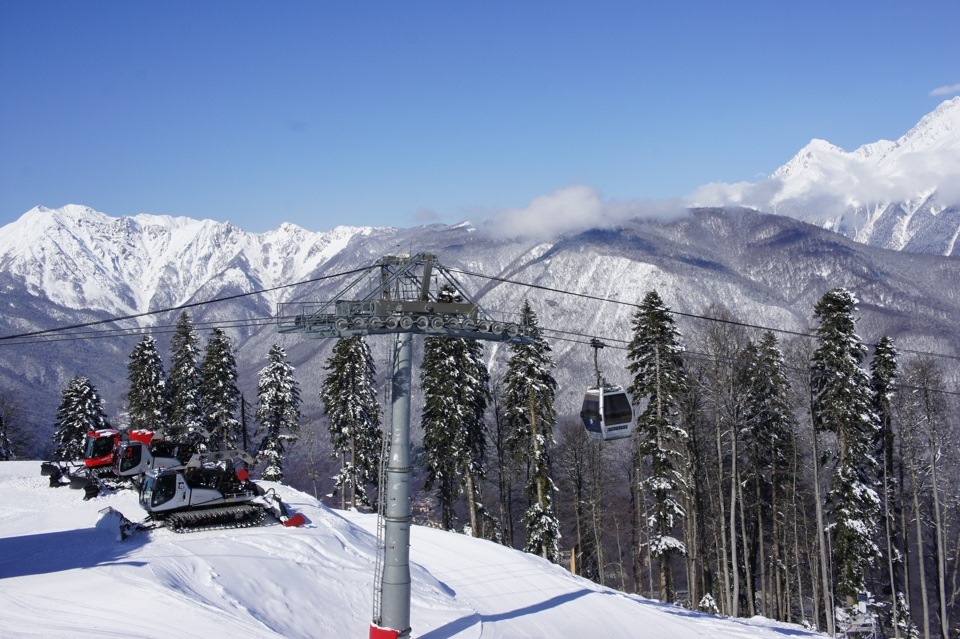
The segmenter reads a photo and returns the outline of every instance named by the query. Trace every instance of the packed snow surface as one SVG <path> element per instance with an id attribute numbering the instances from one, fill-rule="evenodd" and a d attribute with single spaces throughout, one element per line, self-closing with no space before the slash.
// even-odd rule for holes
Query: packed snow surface
<path id="1" fill-rule="evenodd" d="M 177 534 L 160 528 L 120 542 L 108 525 L 99 526 L 101 509 L 112 506 L 137 521 L 144 516 L 131 490 L 82 501 L 82 491 L 50 487 L 37 462 L 0 462 L 0 636 L 7 638 L 42 637 L 149 637 L 342 638 L 367 636 L 371 618 L 375 515 L 333 512 L 309 496 L 281 485 L 270 484 L 310 522 L 302 528 L 286 528 L 275 522 L 258 528 Z M 601 587 L 536 557 L 468 536 L 415 526 L 411 531 L 412 635 L 421 638 L 645 637 L 669 639 L 814 636 L 800 628 L 759 618 L 736 620 L 695 613 Z"/>

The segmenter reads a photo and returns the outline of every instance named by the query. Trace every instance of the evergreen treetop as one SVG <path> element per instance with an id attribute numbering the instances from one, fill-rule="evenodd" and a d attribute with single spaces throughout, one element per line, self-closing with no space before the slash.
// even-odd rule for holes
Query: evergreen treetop
<path id="1" fill-rule="evenodd" d="M 53 439 L 55 447 L 53 457 L 54 461 L 78 461 L 84 458 L 84 442 L 86 434 L 91 431 L 110 428 L 103 406 L 103 402 L 98 392 L 88 378 L 81 376 L 75 376 L 64 389 L 58 410 Z"/>
<path id="2" fill-rule="evenodd" d="M 150 336 L 144 336 L 131 353 L 129 357 L 128 370 L 129 389 L 127 395 L 127 408 L 131 427 L 141 429 L 157 430 L 167 427 L 170 416 L 170 399 L 169 390 L 161 359 L 157 350 L 155 340 Z"/>

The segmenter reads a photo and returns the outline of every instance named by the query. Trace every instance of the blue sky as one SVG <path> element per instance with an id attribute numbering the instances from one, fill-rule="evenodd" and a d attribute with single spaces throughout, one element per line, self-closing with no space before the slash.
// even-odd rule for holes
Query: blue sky
<path id="1" fill-rule="evenodd" d="M 960 93 L 960 1 L 731 2 L 450 2 L 56 1 L 0 0 L 0 226 L 38 205 L 83 204 L 113 216 L 148 213 L 228 220 L 249 231 L 266 231 L 286 220 L 316 231 L 342 224 L 408 226 L 429 222 L 477 221 L 572 185 L 587 185 L 609 201 L 651 201 L 685 196 L 707 182 L 753 181 L 774 171 L 812 138 L 823 138 L 850 151 L 865 142 L 898 138 L 943 100 Z"/>

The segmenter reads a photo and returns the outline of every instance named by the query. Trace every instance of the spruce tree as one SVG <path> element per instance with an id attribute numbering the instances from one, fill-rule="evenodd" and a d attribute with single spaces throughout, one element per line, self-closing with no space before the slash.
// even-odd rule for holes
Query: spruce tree
<path id="1" fill-rule="evenodd" d="M 377 486 L 382 444 L 381 415 L 375 387 L 376 368 L 368 345 L 361 335 L 346 338 L 338 339 L 324 368 L 328 373 L 322 385 L 320 395 L 327 418 L 334 456 L 340 459 L 340 468 L 335 477 L 335 489 L 341 491 L 341 507 L 357 508 L 358 504 L 372 506 L 367 491 L 368 486 Z"/>
<path id="2" fill-rule="evenodd" d="M 183 311 L 178 320 L 175 333 L 172 339 L 172 362 L 169 377 L 169 384 L 171 396 L 171 421 L 169 431 L 169 439 L 176 442 L 184 442 L 191 439 L 191 435 L 205 428 L 200 389 L 199 355 L 198 338 L 187 312 Z"/>
<path id="3" fill-rule="evenodd" d="M 274 344 L 269 353 L 268 364 L 259 372 L 257 418 L 260 424 L 255 434 L 263 434 L 257 449 L 257 456 L 266 463 L 261 475 L 262 479 L 272 481 L 283 481 L 283 463 L 286 443 L 295 439 L 299 431 L 300 407 L 301 402 L 299 385 L 294 377 L 294 368 L 286 360 L 286 353 L 279 344 Z"/>
<path id="4" fill-rule="evenodd" d="M 0 461 L 7 461 L 15 459 L 24 447 L 23 436 L 22 412 L 19 406 L 12 397 L 0 389 Z"/>
<path id="5" fill-rule="evenodd" d="M 87 377 L 77 376 L 72 379 L 64 390 L 58 410 L 53 439 L 55 447 L 53 457 L 54 461 L 77 461 L 84 459 L 84 438 L 89 431 L 110 428 L 100 395 Z"/>
<path id="6" fill-rule="evenodd" d="M 205 420 L 209 434 L 209 445 L 215 450 L 237 448 L 242 435 L 240 431 L 241 426 L 237 416 L 241 398 L 240 392 L 237 386 L 237 366 L 230 341 L 222 329 L 214 328 L 207 343 L 201 369 L 200 395 L 203 401 Z"/>
<path id="7" fill-rule="evenodd" d="M 858 594 L 867 590 L 866 580 L 870 567 L 875 566 L 881 554 L 876 542 L 881 500 L 877 492 L 878 464 L 874 448 L 879 428 L 873 408 L 869 378 L 861 365 L 867 350 L 855 332 L 856 299 L 845 289 L 839 288 L 827 292 L 815 306 L 814 313 L 820 324 L 817 330 L 817 344 L 812 363 L 812 374 L 814 421 L 818 429 L 833 433 L 836 437 L 836 462 L 828 498 L 834 527 L 832 534 L 836 595 L 845 599 L 848 607 L 854 606 Z"/>
<path id="8" fill-rule="evenodd" d="M 758 563 L 760 567 L 763 614 L 783 618 L 783 611 L 777 609 L 782 598 L 776 595 L 789 589 L 788 576 L 783 569 L 788 564 L 786 553 L 787 543 L 783 517 L 788 501 L 788 489 L 795 479 L 791 462 L 795 453 L 795 425 L 789 398 L 789 387 L 784 360 L 776 338 L 772 332 L 766 331 L 758 343 L 750 343 L 745 352 L 744 449 L 750 462 L 746 476 L 753 499 L 752 505 L 756 520 L 756 538 L 759 546 Z M 772 583 L 773 593 L 767 591 L 767 583 Z M 766 546 L 768 538 L 771 542 L 769 551 Z"/>
<path id="9" fill-rule="evenodd" d="M 652 513 L 648 519 L 651 529 L 649 552 L 658 562 L 660 596 L 662 601 L 673 601 L 672 564 L 674 557 L 685 555 L 685 544 L 674 536 L 685 514 L 681 504 L 682 493 L 687 489 L 682 472 L 687 435 L 680 423 L 680 399 L 685 391 L 686 384 L 679 333 L 669 312 L 656 292 L 652 291 L 645 296 L 632 321 L 633 336 L 628 348 L 628 368 L 634 377 L 629 389 L 633 403 L 642 409 L 638 414 L 634 439 L 634 477 L 640 477 L 639 468 L 645 463 L 648 467 L 646 476 L 636 488 L 637 497 L 646 492 L 652 500 Z"/>
<path id="10" fill-rule="evenodd" d="M 170 401 L 169 390 L 161 359 L 158 353 L 155 340 L 149 336 L 144 336 L 131 353 L 129 357 L 128 370 L 129 389 L 127 396 L 127 407 L 131 428 L 157 430 L 166 428 L 169 422 L 170 410 Z"/>
<path id="11" fill-rule="evenodd" d="M 882 526 L 886 552 L 886 578 L 890 584 L 891 599 L 890 625 L 897 633 L 910 627 L 909 611 L 904 604 L 903 567 L 902 563 L 903 551 L 899 542 L 901 535 L 899 522 L 901 514 L 897 506 L 901 501 L 902 497 L 895 465 L 895 443 L 893 401 L 898 373 L 898 354 L 891 338 L 884 336 L 877 343 L 870 367 L 870 381 L 874 410 L 877 416 L 879 426 L 873 451 L 880 464 L 880 486 Z"/>
<path id="12" fill-rule="evenodd" d="M 425 340 L 423 362 L 421 368 L 421 386 L 424 396 L 421 423 L 424 430 L 423 459 L 427 474 L 426 490 L 435 488 L 442 514 L 441 522 L 444 530 L 454 530 L 456 521 L 454 507 L 457 497 L 466 491 L 472 535 L 479 536 L 478 510 L 480 481 L 484 474 L 484 459 L 486 448 L 484 415 L 490 398 L 489 375 L 483 359 L 483 347 L 477 340 L 432 336 Z M 453 290 L 445 286 L 438 295 L 440 301 L 453 301 Z"/>
<path id="13" fill-rule="evenodd" d="M 525 459 L 529 469 L 528 492 L 530 505 L 524 516 L 525 536 L 525 551 L 536 554 L 556 563 L 560 561 L 560 527 L 553 503 L 553 494 L 556 490 L 551 474 L 550 446 L 554 443 L 552 434 L 556 423 L 555 400 L 557 384 L 551 372 L 555 365 L 550 355 L 551 348 L 543 336 L 537 317 L 526 299 L 521 310 L 521 325 L 525 327 L 529 340 L 510 344 L 511 356 L 504 380 L 505 393 L 504 402 L 505 415 L 510 431 L 508 444 L 515 457 Z"/>

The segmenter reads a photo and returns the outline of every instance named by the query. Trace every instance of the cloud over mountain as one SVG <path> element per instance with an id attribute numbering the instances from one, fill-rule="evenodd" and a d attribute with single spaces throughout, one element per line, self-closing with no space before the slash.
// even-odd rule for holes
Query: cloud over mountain
<path id="1" fill-rule="evenodd" d="M 621 202 L 605 200 L 596 189 L 584 184 L 565 187 L 533 199 L 526 208 L 504 210 L 495 214 L 481 226 L 481 231 L 493 238 L 520 238 L 538 240 L 546 240 L 592 229 L 612 229 L 621 226 L 626 220 L 639 216 L 665 221 L 675 219 L 686 214 L 686 208 L 678 200 L 648 201 L 637 200 Z"/>

